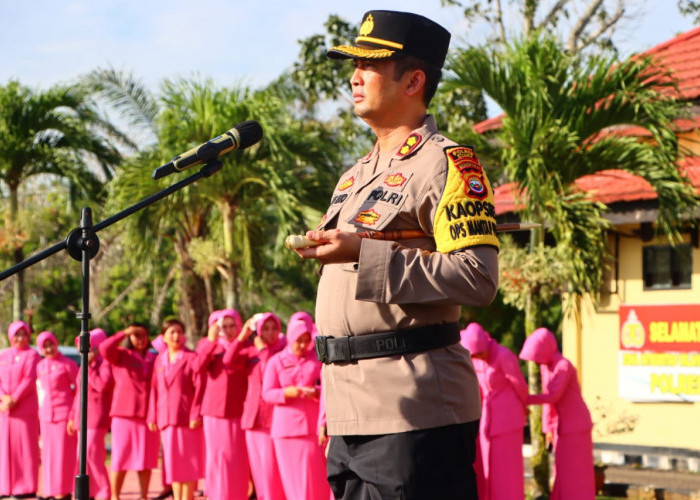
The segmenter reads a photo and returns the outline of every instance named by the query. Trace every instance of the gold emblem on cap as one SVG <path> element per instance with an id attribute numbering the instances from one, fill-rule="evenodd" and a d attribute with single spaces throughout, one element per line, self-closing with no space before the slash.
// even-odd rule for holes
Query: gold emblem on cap
<path id="1" fill-rule="evenodd" d="M 359 35 L 361 36 L 365 36 L 369 35 L 372 31 L 374 27 L 374 22 L 372 14 L 369 14 L 365 20 L 362 24 L 360 28 Z"/>

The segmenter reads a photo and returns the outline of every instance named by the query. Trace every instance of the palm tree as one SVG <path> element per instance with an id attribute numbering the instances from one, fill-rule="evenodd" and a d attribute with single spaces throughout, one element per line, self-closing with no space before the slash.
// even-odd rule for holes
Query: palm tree
<path id="1" fill-rule="evenodd" d="M 56 86 L 44 91 L 32 90 L 15 81 L 11 81 L 0 89 L 0 178 L 9 196 L 9 205 L 6 213 L 7 231 L 18 234 L 20 230 L 14 227 L 21 207 L 20 188 L 29 180 L 38 176 L 53 176 L 64 180 L 67 188 L 74 194 L 81 192 L 89 197 L 95 197 L 104 181 L 110 178 L 114 167 L 121 159 L 120 154 L 105 138 L 101 131 L 118 135 L 112 126 L 100 117 L 88 93 L 79 86 Z M 14 283 L 13 319 L 22 319 L 25 301 L 24 276 L 21 272 L 16 275 Z M 16 239 L 12 252 L 15 264 L 24 260 L 24 242 L 21 237 Z M 90 160 L 96 165 L 97 172 L 87 166 Z"/>
<path id="2" fill-rule="evenodd" d="M 643 178 L 653 186 L 658 196 L 660 230 L 672 236 L 679 222 L 679 214 L 698 206 L 694 189 L 678 169 L 676 162 L 685 153 L 680 150 L 672 121 L 681 114 L 681 105 L 674 99 L 674 81 L 649 59 L 638 57 L 620 63 L 608 57 L 583 58 L 566 52 L 554 39 L 537 34 L 500 50 L 494 48 L 455 55 L 448 66 L 452 74 L 447 86 L 467 86 L 481 90 L 491 97 L 505 113 L 498 137 L 503 145 L 501 160 L 507 178 L 515 183 L 524 208 L 524 216 L 549 228 L 557 244 L 556 253 L 558 262 L 552 262 L 552 268 L 563 266 L 563 274 L 574 308 L 583 294 L 596 295 L 601 285 L 606 254 L 604 206 L 575 188 L 574 181 L 584 175 L 607 169 L 621 169 Z M 547 492 L 547 468 L 541 465 L 546 457 L 541 442 L 539 412 L 532 412 L 531 423 L 536 456 L 533 464 L 540 489 Z M 539 327 L 542 299 L 538 293 L 538 283 L 525 287 L 526 334 Z M 654 140 L 645 141 L 615 133 L 615 126 L 638 125 L 649 131 Z M 543 232 L 533 232 L 530 251 L 540 258 L 545 252 Z M 539 375 L 535 365 L 528 366 L 531 390 L 539 390 Z"/>
<path id="3" fill-rule="evenodd" d="M 266 261 L 279 263 L 284 237 L 291 232 L 305 229 L 307 207 L 320 204 L 327 198 L 316 196 L 325 173 L 331 171 L 335 155 L 331 135 L 315 122 L 296 120 L 290 116 L 288 96 L 278 84 L 259 92 L 238 85 L 224 90 L 216 87 L 209 81 L 180 80 L 164 82 L 158 97 L 153 98 L 133 79 L 109 70 L 93 73 L 91 80 L 120 110 L 150 126 L 157 141 L 150 151 L 151 165 L 156 165 L 221 133 L 237 123 L 249 119 L 259 120 L 265 133 L 262 142 L 243 151 L 221 157 L 225 167 L 214 176 L 169 197 L 128 222 L 143 246 L 145 240 L 155 241 L 154 233 L 173 243 L 181 268 L 181 299 L 186 301 L 191 318 L 189 332 L 200 333 L 205 329 L 206 315 L 214 301 L 210 280 L 216 272 L 222 277 L 225 304 L 230 307 L 238 307 L 241 284 L 252 290 L 254 283 L 260 283 Z M 142 197 L 153 192 L 164 183 L 172 183 L 172 178 L 157 184 L 148 179 L 142 167 L 119 171 L 110 200 L 113 204 L 124 203 L 138 194 Z M 264 252 L 271 241 L 277 251 Z M 147 112 L 155 111 L 149 118 L 142 118 Z"/>

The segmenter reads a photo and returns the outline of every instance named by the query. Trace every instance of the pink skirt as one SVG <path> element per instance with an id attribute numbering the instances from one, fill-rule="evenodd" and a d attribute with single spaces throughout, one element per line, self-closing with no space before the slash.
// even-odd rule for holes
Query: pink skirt
<path id="1" fill-rule="evenodd" d="M 315 435 L 280 438 L 273 438 L 275 455 L 278 463 L 283 488 L 287 499 L 322 500 L 328 500 L 331 493 L 329 484 L 326 478 L 326 468 L 325 457 Z"/>
<path id="2" fill-rule="evenodd" d="M 112 437 L 111 470 L 115 471 L 142 470 L 149 470 L 157 467 L 159 446 L 158 432 L 154 432 L 149 430 L 144 420 L 124 417 L 113 417 L 111 428 Z"/>
<path id="3" fill-rule="evenodd" d="M 209 499 L 248 500 L 248 483 L 250 476 L 250 472 L 244 432 L 241 428 L 241 418 L 221 418 L 204 415 L 203 424 L 206 441 L 205 449 L 206 455 L 205 486 L 205 493 Z"/>
<path id="4" fill-rule="evenodd" d="M 268 429 L 259 428 L 246 430 L 245 435 L 250 463 L 251 473 L 255 488 L 257 498 L 260 500 L 285 500 L 285 496 L 276 456 L 275 455 L 274 444 Z"/>
<path id="5" fill-rule="evenodd" d="M 557 435 L 554 450 L 555 457 L 554 476 L 554 483 L 550 500 L 595 500 L 595 486 L 593 448 L 591 431 L 577 433 Z"/>
<path id="6" fill-rule="evenodd" d="M 203 428 L 191 429 L 189 427 L 169 426 L 160 431 L 163 448 L 163 461 L 164 483 L 169 484 L 176 482 L 192 482 L 204 477 Z"/>
<path id="7" fill-rule="evenodd" d="M 74 488 L 74 465 L 76 461 L 77 435 L 68 436 L 66 429 L 66 421 L 56 422 L 50 422 L 40 421 L 41 439 L 42 444 L 41 449 L 42 477 L 43 485 L 42 490 L 43 496 L 62 496 L 72 493 Z"/>
<path id="8" fill-rule="evenodd" d="M 86 471 L 89 477 L 89 489 L 91 498 L 102 499 L 109 499 L 111 496 L 111 491 L 108 472 L 106 466 L 106 452 L 105 443 L 106 429 L 96 429 L 88 428 L 86 434 L 87 453 L 86 454 Z M 78 476 L 79 472 L 78 450 L 74 471 L 74 475 Z"/>
<path id="9" fill-rule="evenodd" d="M 9 416 L 3 411 L 0 415 L 0 495 L 6 496 L 33 493 L 37 491 L 38 483 L 39 453 L 39 422 L 38 415 L 18 417 Z"/>
<path id="10" fill-rule="evenodd" d="M 477 477 L 478 492 L 480 500 L 495 500 L 506 499 L 521 500 L 525 497 L 524 488 L 524 476 L 522 450 L 523 438 L 522 430 L 490 437 L 485 437 L 481 431 L 478 438 L 477 457 L 474 467 Z"/>

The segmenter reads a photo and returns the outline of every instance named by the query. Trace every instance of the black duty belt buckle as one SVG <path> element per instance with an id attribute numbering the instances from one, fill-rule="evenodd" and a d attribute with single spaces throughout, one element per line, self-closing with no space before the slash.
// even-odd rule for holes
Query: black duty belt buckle
<path id="1" fill-rule="evenodd" d="M 329 364 L 328 355 L 328 339 L 333 337 L 319 335 L 316 337 L 314 342 L 316 355 L 319 361 L 325 364 Z"/>

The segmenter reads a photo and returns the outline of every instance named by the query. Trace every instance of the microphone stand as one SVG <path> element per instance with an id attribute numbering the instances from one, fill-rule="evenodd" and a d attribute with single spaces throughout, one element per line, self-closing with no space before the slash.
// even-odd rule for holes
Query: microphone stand
<path id="1" fill-rule="evenodd" d="M 93 225 L 91 208 L 82 208 L 80 227 L 73 229 L 64 240 L 32 256 L 0 273 L 1 281 L 35 264 L 60 251 L 66 249 L 72 258 L 82 262 L 82 311 L 76 315 L 81 322 L 79 346 L 81 365 L 80 374 L 81 378 L 80 403 L 81 413 L 79 439 L 79 472 L 75 480 L 75 500 L 89 500 L 89 477 L 86 470 L 87 432 L 87 398 L 88 376 L 87 366 L 90 347 L 89 326 L 89 284 L 90 260 L 97 254 L 100 244 L 96 233 L 122 219 L 191 184 L 204 177 L 208 177 L 219 171 L 223 165 L 216 158 L 203 166 L 200 171 L 146 198 L 97 224 Z"/>

